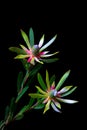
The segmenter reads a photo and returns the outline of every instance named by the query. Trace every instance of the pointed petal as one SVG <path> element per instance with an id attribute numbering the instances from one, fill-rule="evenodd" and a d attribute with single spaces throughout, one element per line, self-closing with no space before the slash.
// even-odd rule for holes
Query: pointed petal
<path id="1" fill-rule="evenodd" d="M 67 86 L 63 88 L 59 91 L 58 90 L 58 94 L 61 94 L 66 92 L 72 87 L 74 86 Z"/>
<path id="2" fill-rule="evenodd" d="M 50 109 L 50 105 L 51 101 L 50 99 L 45 106 L 45 108 L 43 114 L 48 110 Z"/>
<path id="3" fill-rule="evenodd" d="M 50 86 L 49 75 L 48 71 L 46 69 L 46 82 L 48 90 L 50 89 Z"/>
<path id="4" fill-rule="evenodd" d="M 40 88 L 41 87 L 36 86 L 36 87 L 40 93 L 44 94 L 48 94 Z"/>
<path id="5" fill-rule="evenodd" d="M 33 46 L 34 44 L 34 33 L 32 28 L 30 28 L 29 33 L 30 45 Z"/>
<path id="6" fill-rule="evenodd" d="M 29 44 L 29 39 L 26 33 L 21 29 L 21 34 L 28 48 L 31 49 L 30 42 Z"/>
<path id="7" fill-rule="evenodd" d="M 48 53 L 50 51 L 43 51 L 45 52 L 40 52 L 40 55 L 43 55 Z"/>
<path id="8" fill-rule="evenodd" d="M 37 76 L 38 80 L 38 81 L 43 90 L 46 90 L 47 87 L 40 73 L 39 72 Z"/>
<path id="9" fill-rule="evenodd" d="M 53 102 L 51 102 L 51 105 L 53 109 L 57 112 L 61 113 L 61 111 L 57 108 Z"/>
<path id="10" fill-rule="evenodd" d="M 57 36 L 56 34 L 50 41 L 43 46 L 40 50 L 40 52 L 49 46 L 53 43 Z"/>
<path id="11" fill-rule="evenodd" d="M 70 73 L 70 70 L 67 71 L 67 72 L 63 74 L 63 75 L 59 81 L 56 87 L 56 90 L 59 90 L 62 85 L 68 77 Z"/>
<path id="12" fill-rule="evenodd" d="M 58 102 L 54 102 L 55 105 L 60 109 L 61 109 L 61 104 Z"/>
<path id="13" fill-rule="evenodd" d="M 30 56 L 28 55 L 24 55 L 20 54 L 15 57 L 13 58 L 16 59 L 21 59 L 28 58 Z"/>
<path id="14" fill-rule="evenodd" d="M 37 57 L 34 57 L 35 60 L 40 63 L 43 64 L 42 60 L 41 62 Z"/>
<path id="15" fill-rule="evenodd" d="M 16 52 L 18 54 L 26 54 L 26 52 L 24 50 L 17 47 L 9 47 L 9 50 L 13 52 Z"/>
<path id="16" fill-rule="evenodd" d="M 43 103 L 47 103 L 49 100 L 49 95 L 43 102 Z"/>
<path id="17" fill-rule="evenodd" d="M 30 53 L 30 49 L 29 51 L 25 46 L 20 44 L 21 48 L 28 54 Z"/>
<path id="18" fill-rule="evenodd" d="M 43 35 L 40 40 L 39 44 L 39 48 L 41 48 L 42 44 L 43 46 L 44 40 L 44 35 Z"/>
<path id="19" fill-rule="evenodd" d="M 28 60 L 28 63 L 29 61 L 32 65 L 36 65 L 35 64 L 34 58 L 30 57 Z"/>
<path id="20" fill-rule="evenodd" d="M 56 52 L 52 54 L 42 55 L 40 56 L 42 57 L 49 57 L 59 53 L 60 52 Z"/>
<path id="21" fill-rule="evenodd" d="M 72 104 L 77 103 L 79 101 L 67 99 L 57 98 L 58 100 L 65 103 Z"/>
<path id="22" fill-rule="evenodd" d="M 35 93 L 29 93 L 31 94 L 27 94 L 33 98 L 46 98 L 46 96 L 41 94 Z"/>
<path id="23" fill-rule="evenodd" d="M 76 86 L 67 92 L 62 94 L 61 97 L 67 96 L 68 95 L 75 91 L 75 89 L 78 87 Z"/>

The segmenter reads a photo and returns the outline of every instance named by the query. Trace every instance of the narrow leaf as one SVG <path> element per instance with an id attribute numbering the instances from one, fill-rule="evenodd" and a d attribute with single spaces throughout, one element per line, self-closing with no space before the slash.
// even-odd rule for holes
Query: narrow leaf
<path id="1" fill-rule="evenodd" d="M 31 46 L 35 45 L 34 44 L 34 33 L 32 28 L 30 28 L 29 33 L 29 38 Z"/>
<path id="2" fill-rule="evenodd" d="M 53 58 L 49 59 L 43 59 L 43 62 L 47 63 L 51 63 L 55 62 L 59 60 L 58 58 Z"/>
<path id="3" fill-rule="evenodd" d="M 45 84 L 43 79 L 40 73 L 39 72 L 37 76 L 38 80 L 38 81 L 41 86 L 43 90 L 46 90 L 47 86 L 46 88 L 46 84 Z"/>
<path id="4" fill-rule="evenodd" d="M 28 105 L 29 108 L 32 106 L 35 100 L 34 98 L 30 98 Z"/>
<path id="5" fill-rule="evenodd" d="M 26 52 L 24 50 L 17 47 L 9 47 L 9 50 L 18 54 L 26 54 Z"/>
<path id="6" fill-rule="evenodd" d="M 28 89 L 30 87 L 27 86 L 23 88 L 22 92 L 18 95 L 16 99 L 16 104 L 20 99 L 25 93 Z"/>
<path id="7" fill-rule="evenodd" d="M 24 72 L 20 71 L 17 78 L 17 91 L 18 93 L 21 87 L 21 85 L 23 78 L 23 73 Z"/>
<path id="8" fill-rule="evenodd" d="M 45 98 L 46 96 L 41 94 L 35 93 L 34 93 L 27 94 L 33 98 Z"/>
<path id="9" fill-rule="evenodd" d="M 5 116 L 4 120 L 6 120 L 9 114 L 9 106 L 6 106 L 5 111 Z"/>
<path id="10" fill-rule="evenodd" d="M 51 86 L 54 81 L 55 81 L 56 77 L 54 74 L 50 79 L 50 84 Z"/>
<path id="11" fill-rule="evenodd" d="M 15 119 L 16 120 L 21 120 L 24 116 L 22 113 L 21 115 L 17 115 Z"/>
<path id="12" fill-rule="evenodd" d="M 10 105 L 10 112 L 13 113 L 15 108 L 15 99 L 14 96 L 11 100 Z"/>
<path id="13" fill-rule="evenodd" d="M 48 94 L 40 88 L 41 87 L 36 86 L 37 90 L 41 93 L 44 94 Z"/>
<path id="14" fill-rule="evenodd" d="M 21 33 L 24 40 L 29 50 L 30 48 L 31 50 L 30 42 L 29 44 L 29 39 L 26 33 L 21 29 Z"/>
<path id="15" fill-rule="evenodd" d="M 44 104 L 40 104 L 42 103 L 38 104 L 35 108 L 34 106 L 34 109 L 41 109 L 46 105 Z"/>
<path id="16" fill-rule="evenodd" d="M 48 89 L 50 89 L 50 85 L 49 78 L 49 74 L 47 70 L 46 71 L 46 82 Z"/>
<path id="17" fill-rule="evenodd" d="M 68 70 L 61 78 L 58 83 L 56 87 L 56 90 L 59 90 L 60 88 L 68 77 L 70 73 L 70 70 Z"/>

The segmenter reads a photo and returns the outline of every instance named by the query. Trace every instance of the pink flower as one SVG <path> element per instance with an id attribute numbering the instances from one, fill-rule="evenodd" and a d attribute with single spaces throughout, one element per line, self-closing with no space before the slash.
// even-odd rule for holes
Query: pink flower
<path id="1" fill-rule="evenodd" d="M 49 54 L 49 51 L 43 51 L 54 42 L 57 36 L 56 34 L 49 42 L 48 42 L 44 45 L 43 46 L 44 40 L 44 35 L 42 36 L 39 42 L 39 44 L 34 44 L 34 34 L 32 29 L 30 29 L 30 32 L 32 32 L 33 38 L 33 45 L 31 41 L 32 40 L 30 40 L 32 38 L 30 37 L 31 38 L 29 39 L 27 35 L 22 29 L 21 32 L 22 36 L 27 46 L 26 48 L 24 45 L 20 45 L 21 49 L 19 48 L 21 51 L 20 50 L 20 54 L 19 52 L 18 55 L 14 58 L 17 59 L 23 59 L 27 58 L 27 62 L 31 63 L 31 64 L 35 65 L 35 62 L 40 62 L 38 63 L 44 64 L 42 63 L 46 61 L 46 57 L 47 58 L 54 55 L 58 53 L 59 52 L 52 53 L 54 54 Z M 16 51 L 16 49 L 19 49 L 15 47 L 11 47 L 10 50 L 12 50 Z M 51 60 L 51 59 L 47 59 L 48 61 Z M 52 59 L 52 60 L 53 61 L 56 59 Z"/>

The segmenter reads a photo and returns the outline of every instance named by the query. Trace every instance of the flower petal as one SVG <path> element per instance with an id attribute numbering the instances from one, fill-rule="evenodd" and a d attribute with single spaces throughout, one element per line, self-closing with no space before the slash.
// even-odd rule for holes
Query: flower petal
<path id="1" fill-rule="evenodd" d="M 43 64 L 42 60 L 41 62 L 37 57 L 34 57 L 35 60 L 40 63 Z"/>
<path id="2" fill-rule="evenodd" d="M 40 93 L 44 94 L 48 94 L 40 88 L 41 87 L 36 86 L 36 87 Z"/>
<path id="3" fill-rule="evenodd" d="M 41 94 L 35 93 L 29 93 L 31 94 L 27 94 L 33 98 L 46 98 L 46 96 Z"/>
<path id="4" fill-rule="evenodd" d="M 41 38 L 38 46 L 39 46 L 40 49 L 42 45 L 43 45 L 44 41 L 44 34 Z"/>
<path id="5" fill-rule="evenodd" d="M 28 48 L 31 49 L 30 42 L 29 44 L 29 39 L 26 33 L 21 29 L 21 34 Z"/>
<path id="6" fill-rule="evenodd" d="M 68 70 L 68 71 L 64 73 L 62 77 L 60 79 L 56 87 L 56 90 L 59 90 L 62 85 L 68 77 L 70 73 L 70 70 Z"/>
<path id="7" fill-rule="evenodd" d="M 59 102 L 60 101 L 65 103 L 72 104 L 77 103 L 79 101 L 67 99 L 57 98 Z"/>
<path id="8" fill-rule="evenodd" d="M 20 54 L 15 57 L 13 58 L 16 59 L 21 59 L 28 58 L 30 56 L 28 55 L 24 55 Z"/>
<path id="9" fill-rule="evenodd" d="M 48 71 L 46 69 L 46 82 L 48 90 L 50 89 L 50 86 L 49 75 Z"/>
<path id="10" fill-rule="evenodd" d="M 43 46 L 40 50 L 40 52 L 49 46 L 53 43 L 57 36 L 56 34 L 50 41 Z"/>
<path id="11" fill-rule="evenodd" d="M 50 105 L 51 101 L 50 99 L 45 106 L 45 108 L 43 114 L 48 110 L 50 109 Z"/>
<path id="12" fill-rule="evenodd" d="M 46 54 L 40 56 L 43 57 L 49 57 L 59 53 L 60 52 L 56 52 L 52 54 L 50 54 L 44 55 Z"/>
<path id="13" fill-rule="evenodd" d="M 53 102 L 51 102 L 51 105 L 53 109 L 57 112 L 61 113 L 61 111 L 57 108 Z"/>
<path id="14" fill-rule="evenodd" d="M 67 92 L 62 94 L 61 97 L 67 96 L 68 95 L 75 91 L 75 89 L 78 87 L 76 86 Z"/>
<path id="15" fill-rule="evenodd" d="M 72 87 L 74 86 L 67 86 L 63 88 L 59 91 L 58 90 L 58 94 L 61 94 L 66 92 Z"/>
<path id="16" fill-rule="evenodd" d="M 28 54 L 30 53 L 30 49 L 29 51 L 24 45 L 20 45 L 23 50 Z"/>
<path id="17" fill-rule="evenodd" d="M 54 103 L 60 110 L 61 108 L 61 104 L 58 102 L 54 101 Z"/>

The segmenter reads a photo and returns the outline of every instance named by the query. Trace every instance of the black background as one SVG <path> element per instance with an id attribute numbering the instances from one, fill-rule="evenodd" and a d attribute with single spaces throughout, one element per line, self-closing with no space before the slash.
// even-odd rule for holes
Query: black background
<path id="1" fill-rule="evenodd" d="M 59 79 L 62 75 L 64 73 L 69 69 L 71 69 L 71 73 L 67 81 L 68 84 L 72 84 L 78 86 L 78 87 L 74 93 L 69 97 L 72 99 L 78 100 L 79 102 L 78 104 L 70 105 L 64 104 L 62 110 L 62 114 L 57 113 L 52 110 L 49 110 L 44 116 L 42 113 L 43 111 L 32 110 L 31 112 L 26 114 L 24 118 L 20 121 L 13 122 L 13 123 L 8 126 L 8 130 L 12 129 L 14 130 L 19 128 L 20 129 L 25 129 L 27 130 L 33 128 L 40 129 L 44 128 L 48 129 L 51 128 L 58 129 L 65 128 L 63 129 L 77 128 L 82 125 L 83 116 L 82 107 L 82 103 L 81 105 L 82 100 L 81 98 L 83 90 L 82 91 L 81 80 L 81 73 L 82 69 L 81 65 L 82 61 L 81 62 L 82 53 L 81 55 L 82 49 L 82 47 L 80 43 L 82 42 L 83 28 L 83 24 L 82 19 L 83 19 L 81 3 L 53 3 L 55 2 L 47 3 L 42 1 L 42 2 L 38 4 L 33 2 L 34 3 L 9 3 L 1 4 L 2 8 L 0 12 L 0 119 L 3 119 L 5 106 L 9 104 L 11 97 L 15 96 L 16 94 L 16 85 L 17 75 L 20 70 L 22 70 L 22 67 L 19 61 L 17 61 L 13 60 L 14 54 L 7 49 L 11 46 L 18 46 L 23 39 L 22 38 L 20 33 L 20 29 L 23 29 L 27 34 L 28 32 L 30 27 L 32 27 L 34 31 L 35 35 L 35 40 L 38 44 L 39 39 L 41 38 L 42 34 L 45 34 L 45 40 L 46 42 L 52 38 L 55 34 L 57 34 L 57 38 L 55 42 L 48 48 L 50 48 L 52 52 L 57 51 L 61 52 L 56 56 L 60 58 L 58 59 L 60 60 L 55 63 L 49 64 L 45 64 L 44 66 L 43 75 L 45 75 L 45 68 L 47 68 L 50 74 L 56 74 L 57 79 L 60 80 Z M 22 102 L 24 105 L 26 102 L 24 99 Z"/>

